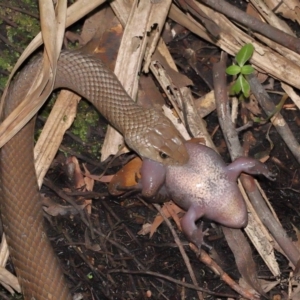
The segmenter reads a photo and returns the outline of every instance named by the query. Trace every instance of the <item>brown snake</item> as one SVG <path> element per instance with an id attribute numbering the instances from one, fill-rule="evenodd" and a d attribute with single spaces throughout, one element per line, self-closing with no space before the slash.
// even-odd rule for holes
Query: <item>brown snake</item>
<path id="1" fill-rule="evenodd" d="M 33 119 L 1 149 L 0 167 L 1 189 L 1 215 L 11 255 L 22 290 L 25 299 L 46 300 L 72 299 L 67 285 L 62 270 L 46 235 L 43 223 L 43 214 L 34 166 L 33 149 L 34 143 L 33 139 L 34 121 Z M 55 88 L 62 87 L 69 89 L 88 99 L 117 130 L 124 135 L 127 145 L 142 157 L 146 157 L 167 164 L 184 164 L 188 158 L 182 137 L 168 119 L 159 112 L 153 109 L 144 109 L 133 102 L 114 75 L 104 67 L 103 63 L 91 56 L 84 55 L 79 52 L 62 52 L 59 59 L 55 84 Z M 25 67 L 10 86 L 5 102 L 3 116 L 6 117 L 23 99 L 42 61 L 41 57 L 37 57 Z"/>

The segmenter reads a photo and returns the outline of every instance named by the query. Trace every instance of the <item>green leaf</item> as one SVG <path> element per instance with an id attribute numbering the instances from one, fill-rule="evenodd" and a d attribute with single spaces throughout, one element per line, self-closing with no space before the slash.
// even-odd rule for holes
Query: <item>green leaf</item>
<path id="1" fill-rule="evenodd" d="M 239 94 L 242 89 L 241 82 L 239 79 L 241 76 L 241 74 L 232 86 L 231 86 L 230 90 L 230 94 L 236 95 L 234 94 Z"/>
<path id="2" fill-rule="evenodd" d="M 250 43 L 249 44 L 245 44 L 236 55 L 235 57 L 236 61 L 240 67 L 244 66 L 245 63 L 250 59 L 253 54 L 254 50 L 254 46 Z"/>
<path id="3" fill-rule="evenodd" d="M 232 65 L 227 68 L 226 69 L 226 73 L 230 75 L 236 75 L 240 73 L 241 71 L 241 67 L 237 65 Z"/>
<path id="4" fill-rule="evenodd" d="M 243 93 L 240 93 L 238 99 L 240 102 L 246 101 L 245 100 L 246 98 Z"/>
<path id="5" fill-rule="evenodd" d="M 259 117 L 253 117 L 252 120 L 256 123 L 261 123 L 262 119 Z"/>
<path id="6" fill-rule="evenodd" d="M 240 75 L 239 78 L 240 78 L 241 86 L 242 91 L 245 97 L 248 98 L 250 95 L 250 86 L 248 82 L 243 75 Z"/>
<path id="7" fill-rule="evenodd" d="M 250 65 L 246 65 L 242 67 L 241 68 L 241 74 L 246 75 L 252 74 L 254 72 L 254 68 Z"/>

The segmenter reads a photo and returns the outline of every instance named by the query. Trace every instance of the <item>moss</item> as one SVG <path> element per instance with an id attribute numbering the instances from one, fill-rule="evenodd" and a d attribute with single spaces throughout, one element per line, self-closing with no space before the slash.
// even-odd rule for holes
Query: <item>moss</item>
<path id="1" fill-rule="evenodd" d="M 88 137 L 88 133 L 90 126 L 96 126 L 99 120 L 99 116 L 97 112 L 93 109 L 92 110 L 90 106 L 87 102 L 83 101 L 82 100 L 79 104 L 76 117 L 73 124 L 71 128 L 71 132 L 80 138 L 82 141 L 87 142 Z"/>
<path id="2" fill-rule="evenodd" d="M 0 92 L 3 90 L 6 84 L 8 77 L 21 53 L 27 46 L 40 30 L 40 20 L 30 15 L 31 14 L 38 16 L 39 14 L 37 0 L 13 0 L 6 3 L 8 7 L 0 6 L 3 18 L 0 18 L 0 32 L 3 38 L 7 40 L 7 43 L 0 43 Z M 77 142 L 74 150 L 79 152 L 83 151 L 87 151 L 97 157 L 99 156 L 100 145 L 99 141 L 92 138 L 87 141 L 89 131 L 91 126 L 96 126 L 99 120 L 99 116 L 95 109 L 91 107 L 88 103 L 81 101 L 78 109 L 77 116 L 71 128 L 71 132 L 80 138 L 83 142 L 88 142 L 88 146 L 78 146 Z M 40 116 L 46 119 L 50 112 L 56 99 L 56 93 L 53 93 L 50 99 L 39 112 Z M 22 12 L 12 9 L 16 6 L 24 12 Z M 38 130 L 35 135 L 35 139 L 37 139 L 40 133 Z M 76 1 L 68 1 L 68 5 L 69 5 Z M 10 21 L 10 23 L 5 21 L 5 19 Z"/>
<path id="3" fill-rule="evenodd" d="M 0 48 L 0 89 L 3 90 L 7 81 L 8 75 L 11 71 L 21 53 L 40 30 L 39 19 L 5 6 L 0 6 L 2 12 L 2 16 L 5 18 L 0 20 L 0 30 L 4 40 Z M 38 15 L 38 4 L 36 0 L 28 0 L 18 1 L 14 0 L 6 3 L 11 7 L 17 7 L 31 14 Z M 6 18 L 10 22 L 5 22 Z"/>

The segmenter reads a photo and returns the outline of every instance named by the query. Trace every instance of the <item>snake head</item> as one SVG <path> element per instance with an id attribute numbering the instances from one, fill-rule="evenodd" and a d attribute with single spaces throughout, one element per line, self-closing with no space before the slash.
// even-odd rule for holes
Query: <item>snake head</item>
<path id="1" fill-rule="evenodd" d="M 134 150 L 143 158 L 148 158 L 161 163 L 165 165 L 184 165 L 188 161 L 189 157 L 186 147 L 184 143 L 185 141 L 182 136 L 174 126 L 169 119 L 167 119 L 164 115 L 160 115 L 159 118 L 152 119 L 151 123 L 153 125 L 146 128 L 144 126 L 143 130 L 136 130 L 134 136 L 129 137 L 125 137 L 125 141 L 130 148 Z"/>
<path id="2" fill-rule="evenodd" d="M 173 127 L 165 126 L 165 124 L 160 124 L 155 126 L 154 126 L 147 136 L 147 144 L 150 146 L 146 149 L 147 155 L 141 154 L 144 157 L 150 158 L 165 165 L 181 165 L 185 164 L 188 160 L 189 156 L 187 152 L 186 148 L 184 144 L 184 140 L 180 133 Z"/>

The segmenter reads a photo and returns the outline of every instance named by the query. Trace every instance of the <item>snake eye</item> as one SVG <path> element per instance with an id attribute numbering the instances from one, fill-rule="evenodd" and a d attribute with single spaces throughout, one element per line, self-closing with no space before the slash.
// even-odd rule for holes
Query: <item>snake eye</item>
<path id="1" fill-rule="evenodd" d="M 164 152 L 160 151 L 159 154 L 159 156 L 163 159 L 167 159 L 169 156 Z"/>

